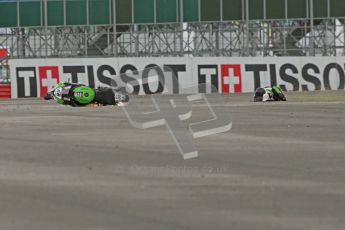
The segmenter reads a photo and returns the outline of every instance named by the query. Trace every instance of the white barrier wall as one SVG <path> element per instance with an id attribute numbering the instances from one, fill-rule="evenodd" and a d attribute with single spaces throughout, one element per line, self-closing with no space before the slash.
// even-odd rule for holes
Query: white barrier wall
<path id="1" fill-rule="evenodd" d="M 164 71 L 169 68 L 169 72 L 164 72 L 164 78 L 172 78 L 171 72 L 175 73 L 180 86 L 185 87 L 195 86 L 199 83 L 211 83 L 221 93 L 231 93 L 254 92 L 255 88 L 274 84 L 278 84 L 285 90 L 304 91 L 345 89 L 345 57 L 294 57 L 260 58 L 224 58 L 208 57 L 206 58 L 183 57 L 179 58 L 94 58 L 38 59 L 18 59 L 9 61 L 11 73 L 12 93 L 12 98 L 33 97 L 41 97 L 58 82 L 69 81 L 75 83 L 81 83 L 92 86 L 109 85 L 111 78 L 119 77 L 119 73 L 127 73 L 128 75 L 121 78 L 123 82 L 133 82 L 133 75 L 137 79 L 148 77 L 143 69 L 150 67 L 157 66 Z M 140 86 L 135 88 L 131 93 L 139 94 L 156 93 L 158 87 L 154 85 L 140 85 L 141 80 L 137 81 Z M 173 85 L 169 92 L 179 93 L 181 88 Z M 210 92 L 209 88 L 202 91 Z"/>

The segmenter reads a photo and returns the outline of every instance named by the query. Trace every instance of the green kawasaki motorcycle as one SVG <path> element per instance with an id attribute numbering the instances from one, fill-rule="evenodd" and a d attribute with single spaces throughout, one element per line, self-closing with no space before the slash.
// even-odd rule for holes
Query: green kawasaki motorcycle
<path id="1" fill-rule="evenodd" d="M 79 107 L 91 105 L 100 105 L 104 106 L 111 105 L 118 105 L 129 102 L 129 97 L 127 93 L 122 90 L 115 90 L 111 88 L 105 87 L 99 87 L 95 89 L 82 84 L 66 83 L 60 83 L 43 98 L 46 100 L 54 100 L 58 103 L 64 105 L 69 105 L 75 107 Z"/>

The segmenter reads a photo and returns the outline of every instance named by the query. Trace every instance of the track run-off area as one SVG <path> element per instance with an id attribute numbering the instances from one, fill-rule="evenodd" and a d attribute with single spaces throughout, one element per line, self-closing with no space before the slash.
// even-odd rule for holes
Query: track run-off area
<path id="1" fill-rule="evenodd" d="M 24 229 L 28 230 L 47 229 L 113 230 L 118 229 L 222 229 L 242 230 L 259 229 L 265 230 L 310 229 L 345 229 L 345 91 L 329 92 L 287 93 L 288 102 L 253 103 L 251 94 L 224 96 L 226 110 L 231 117 L 232 129 L 228 132 L 195 139 L 194 144 L 199 153 L 199 158 L 183 160 L 170 134 L 165 126 L 147 129 L 133 128 L 121 107 L 72 108 L 58 105 L 53 102 L 36 99 L 6 100 L 0 101 L 0 229 Z M 201 103 L 193 105 L 192 118 L 185 123 L 201 121 L 210 117 L 208 107 Z M 153 108 L 150 97 L 136 97 L 142 107 L 148 110 Z"/>

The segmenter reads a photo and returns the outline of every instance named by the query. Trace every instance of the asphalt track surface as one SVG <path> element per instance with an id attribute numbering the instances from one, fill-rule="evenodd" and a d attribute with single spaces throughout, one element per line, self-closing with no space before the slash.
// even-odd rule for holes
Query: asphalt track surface
<path id="1" fill-rule="evenodd" d="M 254 229 L 271 230 L 299 229 L 303 230 L 336 229 L 345 230 L 345 102 L 317 102 L 251 103 L 247 95 L 226 98 L 226 109 L 233 122 L 233 128 L 227 133 L 195 139 L 194 143 L 199 152 L 199 157 L 191 160 L 183 160 L 173 140 L 165 127 L 152 128 L 144 130 L 132 128 L 122 108 L 107 107 L 87 108 L 70 108 L 39 100 L 0 101 L 0 229 L 53 230 L 69 229 L 92 230 L 135 229 L 227 229 L 249 230 Z M 194 106 L 191 121 L 202 121 L 210 116 L 207 107 L 201 103 Z M 150 99 L 139 97 L 140 103 L 147 109 L 151 108 Z"/>

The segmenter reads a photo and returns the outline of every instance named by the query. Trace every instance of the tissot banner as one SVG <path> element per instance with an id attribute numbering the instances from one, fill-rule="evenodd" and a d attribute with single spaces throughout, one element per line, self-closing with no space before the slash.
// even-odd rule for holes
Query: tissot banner
<path id="1" fill-rule="evenodd" d="M 42 97 L 59 82 L 68 82 L 85 84 L 93 87 L 102 86 L 110 86 L 113 79 L 117 78 L 129 86 L 131 93 L 140 95 L 164 92 L 177 94 L 182 92 L 182 88 L 198 89 L 202 93 L 210 93 L 215 92 L 227 94 L 232 93 L 253 92 L 258 87 L 273 85 L 280 85 L 283 90 L 294 91 L 336 90 L 345 88 L 345 57 L 290 57 L 268 58 L 229 58 L 205 57 L 201 58 L 187 57 L 177 58 L 83 58 L 49 59 L 14 59 L 9 61 L 11 73 L 12 93 L 12 98 L 33 97 Z M 160 76 L 166 82 L 173 82 L 162 87 L 156 83 L 143 80 L 155 74 Z M 211 84 L 215 87 L 194 87 L 203 83 Z"/>

